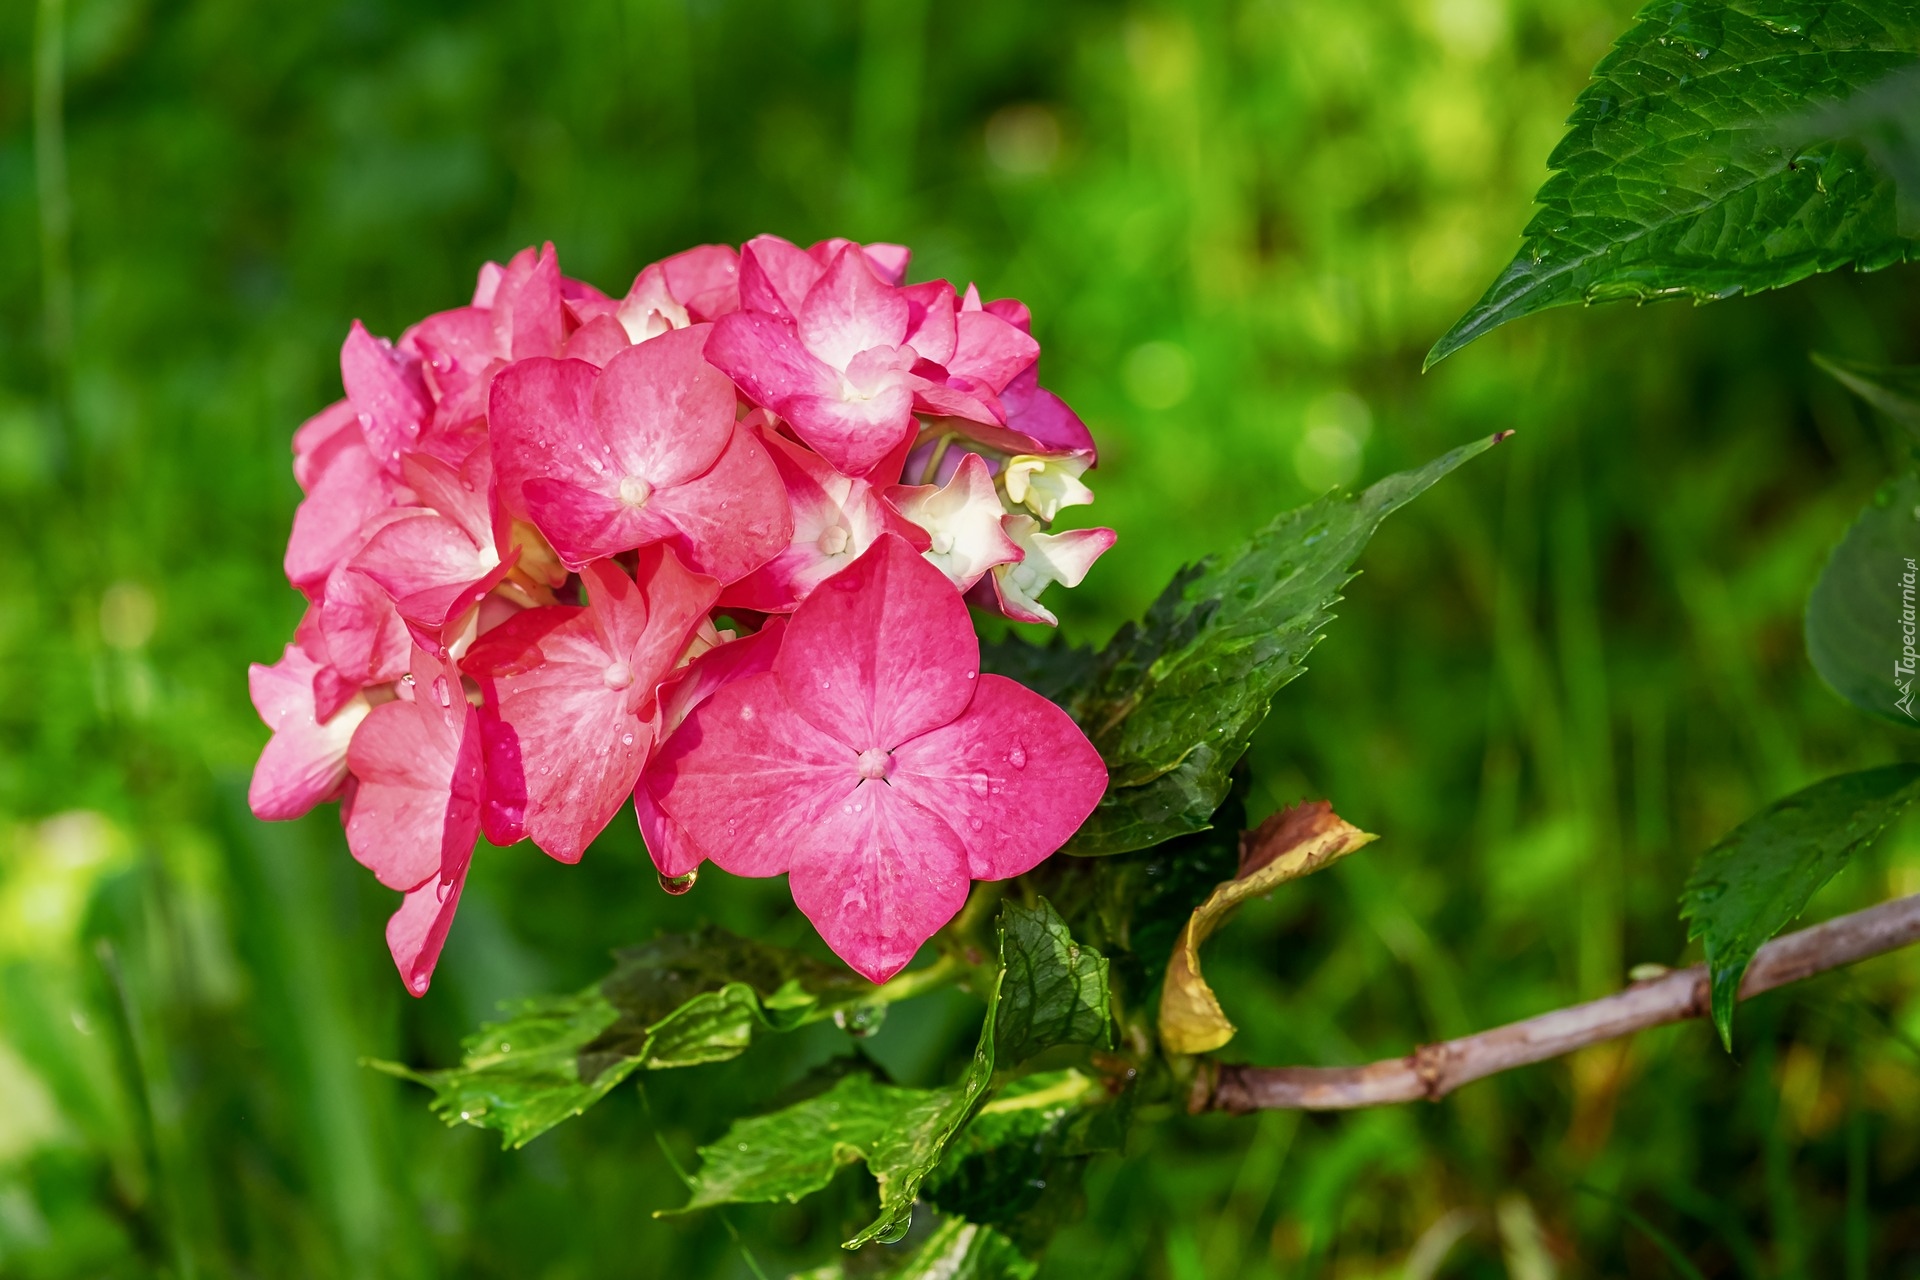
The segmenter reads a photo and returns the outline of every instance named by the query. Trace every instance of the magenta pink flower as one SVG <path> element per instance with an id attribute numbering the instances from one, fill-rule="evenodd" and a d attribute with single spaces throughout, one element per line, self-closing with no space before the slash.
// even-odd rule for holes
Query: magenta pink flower
<path id="1" fill-rule="evenodd" d="M 510 511 L 527 514 L 569 567 L 577 570 L 598 558 L 661 541 L 670 542 L 689 566 L 723 582 L 736 581 L 771 558 L 791 537 L 779 476 L 760 441 L 737 427 L 733 386 L 700 355 L 709 329 L 697 326 L 662 334 L 614 356 L 603 371 L 581 361 L 536 359 L 519 361 L 499 376 L 492 391 L 490 418 L 503 505 Z"/>
<path id="2" fill-rule="evenodd" d="M 847 475 L 863 475 L 915 435 L 914 395 L 926 380 L 915 374 L 914 311 L 906 292 L 883 280 L 859 245 L 844 245 L 794 306 L 793 291 L 813 259 L 780 251 L 780 260 L 792 270 L 760 272 L 762 245 L 757 240 L 742 257 L 742 306 L 778 305 L 784 314 L 744 309 L 716 321 L 706 357 L 735 381 L 750 400 L 789 423 L 804 442 Z M 750 288 L 764 278 L 772 288 Z"/>
<path id="3" fill-rule="evenodd" d="M 727 871 L 752 877 L 788 873 L 795 901 L 838 955 L 876 983 L 897 972 L 964 903 L 971 879 L 1002 879 L 1028 871 L 1066 841 L 1098 803 L 1107 775 L 1098 753 L 1061 709 L 1015 682 L 978 672 L 978 646 L 966 609 L 951 583 L 901 538 L 885 535 L 850 568 L 831 579 L 794 614 L 770 671 L 730 684 L 692 712 L 647 776 L 652 797 L 706 856 Z"/>
<path id="4" fill-rule="evenodd" d="M 658 741 L 665 742 L 696 708 L 729 684 L 770 670 L 786 625 L 785 617 L 774 617 L 756 634 L 719 644 L 676 673 L 660 688 L 660 713 L 657 720 Z M 637 821 L 651 857 L 661 875 L 675 880 L 693 871 L 705 859 L 696 844 L 654 801 L 644 775 L 632 792 Z"/>
<path id="5" fill-rule="evenodd" d="M 487 777 L 483 827 L 490 841 L 504 846 L 527 836 L 560 862 L 575 862 L 631 794 L 656 737 L 656 688 L 672 671 L 719 593 L 715 580 L 687 571 L 670 549 L 656 544 L 640 552 L 638 583 L 611 561 L 595 561 L 582 570 L 588 605 L 539 607 L 516 615 L 479 638 L 461 663 L 483 691 L 481 720 Z"/>
<path id="6" fill-rule="evenodd" d="M 315 713 L 315 678 L 323 666 L 300 642 L 286 646 L 282 659 L 274 665 L 252 664 L 249 669 L 249 688 L 253 705 L 273 734 L 256 764 L 249 790 L 249 805 L 255 815 L 268 821 L 297 818 L 340 792 L 348 776 L 348 744 L 370 708 L 364 698 L 351 698 L 326 716 Z"/>
<path id="7" fill-rule="evenodd" d="M 758 433 L 778 469 L 790 515 L 790 542 L 769 562 L 723 591 L 721 606 L 768 612 L 790 612 L 820 583 L 850 565 L 885 532 L 894 532 L 924 545 L 927 536 L 887 505 L 873 483 L 840 473 L 818 455 L 761 427 Z M 756 423 L 759 415 L 751 415 L 746 424 Z"/>

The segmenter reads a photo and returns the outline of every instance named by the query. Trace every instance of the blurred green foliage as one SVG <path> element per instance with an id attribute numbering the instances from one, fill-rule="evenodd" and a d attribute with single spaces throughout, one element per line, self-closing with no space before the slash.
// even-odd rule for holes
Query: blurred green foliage
<path id="1" fill-rule="evenodd" d="M 1250 813 L 1322 794 L 1380 843 L 1242 915 L 1209 950 L 1209 973 L 1255 1062 L 1355 1062 L 1613 988 L 1631 963 L 1687 957 L 1674 902 L 1694 856 L 1767 802 L 1828 774 L 1888 762 L 1911 744 L 1832 697 L 1802 654 L 1798 612 L 1820 562 L 1905 447 L 1806 357 L 1911 363 L 1920 352 L 1920 296 L 1911 267 L 1705 308 L 1565 310 L 1508 327 L 1421 378 L 1419 357 L 1509 257 L 1571 100 L 1631 12 L 1620 0 L 1210 0 L 1092 4 L 583 0 L 567 5 L 375 0 L 18 0 L 0 16 L 0 528 L 13 555 L 0 622 L 0 1276 L 746 1276 L 822 1265 L 872 1202 L 855 1169 L 805 1203 L 652 1221 L 685 1195 L 674 1163 L 855 1041 L 824 1023 L 723 1064 L 657 1074 L 517 1153 L 433 1119 L 421 1091 L 355 1065 L 362 1055 L 442 1065 L 502 998 L 577 988 L 604 971 L 609 949 L 706 919 L 757 939 L 809 945 L 781 885 L 706 877 L 688 898 L 665 896 L 624 820 L 574 869 L 522 849 L 482 853 L 431 996 L 407 999 L 380 942 L 390 898 L 349 860 L 331 814 L 270 828 L 246 815 L 243 779 L 265 734 L 246 703 L 243 664 L 276 656 L 300 609 L 277 567 L 294 501 L 287 436 L 338 391 L 334 352 L 353 316 L 384 333 L 466 296 L 479 261 L 551 237 L 568 272 L 617 290 L 648 260 L 698 241 L 839 234 L 912 243 L 917 267 L 1033 304 L 1048 377 L 1102 436 L 1093 518 L 1119 529 L 1121 544 L 1060 608 L 1070 635 L 1097 640 L 1142 608 L 1176 568 L 1336 483 L 1377 477 L 1497 428 L 1522 435 L 1400 514 L 1366 552 L 1342 615 L 1254 744 Z M 1920 1276 L 1920 988 L 1912 956 L 1893 956 L 1746 1008 L 1730 1059 L 1701 1025 L 1675 1027 L 1476 1085 L 1442 1105 L 1335 1116 L 1163 1117 L 1093 1168 L 1085 1218 L 1054 1242 L 1042 1274 L 1079 1277 L 1663 1275 L 1666 1238 L 1708 1276 Z M 977 1035 L 981 1005 L 960 996 L 901 1005 L 861 1047 L 904 1086 L 952 1080 Z M 1920 888 L 1920 844 L 1909 827 L 1845 870 L 1815 906 L 1824 912 Z"/>

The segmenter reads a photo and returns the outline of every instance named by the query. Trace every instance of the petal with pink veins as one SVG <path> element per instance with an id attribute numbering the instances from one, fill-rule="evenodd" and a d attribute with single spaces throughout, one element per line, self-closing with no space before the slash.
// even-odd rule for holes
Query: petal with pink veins
<path id="1" fill-rule="evenodd" d="M 675 254 L 658 264 L 664 272 L 671 296 L 685 307 L 692 322 L 708 322 L 740 308 L 739 254 L 728 245 L 703 245 Z"/>
<path id="2" fill-rule="evenodd" d="M 804 441 L 845 474 L 863 476 L 906 441 L 911 441 L 918 427 L 912 413 L 914 394 L 911 375 L 900 373 L 897 381 L 880 385 L 870 394 L 848 399 L 840 395 L 792 395 L 775 403 L 773 410 L 789 422 Z"/>
<path id="3" fill-rule="evenodd" d="M 561 293 L 561 278 L 553 245 L 548 241 L 536 255 L 532 248 L 522 250 L 509 262 L 490 303 L 498 347 L 512 360 L 556 355 L 564 339 L 566 323 Z"/>
<path id="4" fill-rule="evenodd" d="M 520 613 L 477 640 L 461 665 L 481 682 L 488 785 L 484 824 L 489 839 L 504 844 L 527 836 L 558 861 L 575 862 L 632 792 L 654 738 L 655 694 L 718 593 L 717 583 L 685 570 L 671 552 L 657 546 L 641 553 L 639 584 L 608 561 L 587 567 L 588 606 L 551 606 Z"/>
<path id="5" fill-rule="evenodd" d="M 796 319 L 798 336 L 811 353 L 837 370 L 847 370 L 856 356 L 874 347 L 895 348 L 905 341 L 911 307 L 903 292 L 880 281 L 865 255 L 850 245 L 834 258 L 827 271 L 811 288 Z"/>
<path id="6" fill-rule="evenodd" d="M 295 819 L 338 792 L 346 779 L 348 744 L 371 708 L 364 698 L 354 697 L 329 718 L 321 721 L 315 711 L 314 680 L 322 665 L 297 645 L 288 645 L 280 662 L 270 666 L 254 663 L 249 669 L 249 690 L 256 710 L 273 734 L 256 763 L 248 793 L 249 807 L 258 818 L 271 821 Z"/>
<path id="7" fill-rule="evenodd" d="M 774 664 L 774 674 L 796 713 L 853 750 L 886 749 L 956 718 L 971 699 L 978 671 L 978 643 L 963 600 L 946 577 L 897 535 L 884 535 L 847 570 L 828 580 L 794 615 Z"/>
<path id="8" fill-rule="evenodd" d="M 942 817 L 968 846 L 970 876 L 991 881 L 1025 873 L 1061 847 L 1090 815 L 1106 789 L 1108 774 L 1101 757 L 1070 717 L 1055 704 L 1014 681 L 989 674 L 980 676 L 973 700 L 961 717 L 895 747 L 888 781 L 895 790 Z"/>
<path id="9" fill-rule="evenodd" d="M 309 491 L 296 510 L 283 564 L 290 583 L 311 596 L 318 591 L 335 568 L 361 548 L 369 527 L 395 506 L 396 483 L 365 447 L 350 442 L 335 450 L 313 481 Z"/>
<path id="10" fill-rule="evenodd" d="M 430 416 L 433 408 L 421 371 L 420 358 L 399 350 L 383 339 L 375 338 L 355 319 L 341 350 L 341 370 L 347 396 L 357 415 L 369 449 L 381 465 L 397 472 L 401 454 L 411 449 Z"/>
<path id="11" fill-rule="evenodd" d="M 842 383 L 838 372 L 808 352 L 790 326 L 765 314 L 745 310 L 723 317 L 713 325 L 704 353 L 707 360 L 734 381 L 746 398 L 766 409 L 777 411 L 779 403 L 798 394 L 838 398 Z"/>
<path id="12" fill-rule="evenodd" d="M 956 347 L 952 358 L 944 362 L 950 375 L 975 379 L 986 384 L 996 394 L 1005 389 L 1015 377 L 1036 363 L 1040 346 L 1028 335 L 998 316 L 986 311 L 968 311 L 958 315 Z"/>
<path id="13" fill-rule="evenodd" d="M 741 309 L 761 312 L 790 323 L 799 312 L 809 291 L 824 272 L 825 265 L 791 243 L 777 236 L 760 235 L 742 245 L 739 263 L 739 300 Z"/>
<path id="14" fill-rule="evenodd" d="M 1019 560 L 1022 551 L 1006 534 L 1002 525 L 1004 509 L 991 474 L 979 454 L 965 453 L 951 479 L 943 486 L 895 486 L 886 492 L 887 501 L 904 517 L 926 532 L 931 543 L 923 555 L 963 593 L 994 566 Z"/>
<path id="15" fill-rule="evenodd" d="M 292 442 L 294 457 L 293 472 L 303 493 L 310 491 L 314 482 L 336 454 L 346 448 L 366 448 L 356 414 L 350 403 L 344 399 L 334 403 L 307 420 L 295 431 Z"/>
<path id="16" fill-rule="evenodd" d="M 630 332 L 613 315 L 603 315 L 591 320 L 573 333 L 565 343 L 561 352 L 562 358 L 582 360 L 602 369 L 611 359 L 631 345 Z"/>
<path id="17" fill-rule="evenodd" d="M 432 880 L 446 880 L 451 869 L 463 870 L 479 831 L 484 776 L 478 713 L 467 701 L 459 671 L 454 665 L 416 648 L 412 661 L 411 695 L 375 707 L 354 733 L 347 761 L 358 782 L 345 817 L 349 851 L 387 887 L 408 891 Z"/>
<path id="18" fill-rule="evenodd" d="M 464 870 L 459 877 L 450 883 L 431 880 L 406 894 L 400 907 L 389 920 L 385 933 L 391 954 L 409 993 L 416 997 L 425 996 L 454 917 L 465 880 Z"/>
<path id="19" fill-rule="evenodd" d="M 500 372 L 491 382 L 488 417 L 493 443 L 496 489 L 501 507 L 511 516 L 525 518 L 528 514 L 522 488 L 526 480 L 542 475 L 548 451 L 570 445 L 598 450 L 603 446 L 591 424 L 590 410 L 593 388 L 601 372 L 586 362 L 537 358 L 516 362 Z"/>

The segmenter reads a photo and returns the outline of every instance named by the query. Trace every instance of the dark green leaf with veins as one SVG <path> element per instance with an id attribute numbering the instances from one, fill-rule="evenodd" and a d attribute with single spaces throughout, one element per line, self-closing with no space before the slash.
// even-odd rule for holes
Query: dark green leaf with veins
<path id="1" fill-rule="evenodd" d="M 1920 705 L 1916 705 L 1916 653 L 1920 653 L 1920 476 L 1911 474 L 1883 486 L 1833 552 L 1810 593 L 1805 620 L 1806 647 L 1813 666 L 1836 692 L 1861 709 L 1909 728 L 1920 727 Z"/>
<path id="2" fill-rule="evenodd" d="M 1430 366 L 1502 323 L 1551 307 L 1582 302 L 1686 296 L 1703 301 L 1774 288 L 1847 265 L 1870 271 L 1909 259 L 1920 246 L 1903 214 L 1894 176 L 1906 171 L 1911 140 L 1890 117 L 1913 99 L 1909 70 L 1920 58 L 1920 6 L 1901 0 L 1660 0 L 1645 7 L 1579 97 L 1516 259 L 1426 358 Z"/>
<path id="3" fill-rule="evenodd" d="M 1751 818 L 1700 858 L 1682 896 L 1682 916 L 1689 921 L 1689 939 L 1702 938 L 1711 981 L 1712 1014 L 1725 1044 L 1731 1048 L 1731 1023 L 1741 981 L 1756 950 L 1800 914 L 1813 894 L 1920 795 L 1920 765 L 1897 765 L 1828 779 L 1792 795 Z"/>
<path id="4" fill-rule="evenodd" d="M 669 935 L 618 954 L 616 969 L 605 980 L 575 995 L 528 1000 L 509 1007 L 507 1019 L 487 1025 L 464 1043 L 461 1066 L 421 1072 L 387 1062 L 370 1065 L 434 1089 L 433 1110 L 450 1124 L 465 1123 L 500 1131 L 505 1146 L 518 1147 L 598 1101 L 638 1068 L 658 1069 L 725 1060 L 743 1052 L 760 1030 L 784 1031 L 837 1014 L 868 1020 L 896 994 L 922 981 L 917 971 L 901 976 L 889 988 L 877 988 L 856 975 L 803 955 L 708 928 L 692 934 Z"/>
<path id="5" fill-rule="evenodd" d="M 1058 915 L 1043 899 L 1035 909 L 1007 901 L 1000 915 L 1000 964 L 974 1056 L 958 1085 L 932 1090 L 899 1089 L 858 1076 L 846 1077 L 827 1092 L 781 1111 L 735 1122 L 719 1141 L 700 1149 L 702 1163 L 685 1210 L 727 1203 L 795 1199 L 824 1187 L 841 1165 L 863 1160 L 879 1185 L 880 1214 L 846 1245 L 851 1249 L 872 1241 L 892 1242 L 904 1235 L 923 1183 L 939 1166 L 951 1141 L 966 1126 L 993 1083 L 996 1067 L 1062 1044 L 1104 1044 L 1109 1033 L 1106 964 L 1096 951 L 1074 945 Z"/>
<path id="6" fill-rule="evenodd" d="M 1108 764 L 1111 783 L 1098 808 L 1066 848 L 1070 854 L 1103 855 L 1144 848 L 1205 828 L 1227 792 L 1230 771 L 1265 717 L 1275 693 L 1304 670 L 1304 661 L 1354 573 L 1352 564 L 1384 519 L 1449 472 L 1504 437 L 1494 436 L 1457 449 L 1421 468 L 1387 477 L 1358 494 L 1333 494 L 1280 516 L 1233 554 L 1203 562 L 1177 576 L 1138 624 L 1128 624 L 1099 655 L 1092 681 L 1066 702 Z"/>

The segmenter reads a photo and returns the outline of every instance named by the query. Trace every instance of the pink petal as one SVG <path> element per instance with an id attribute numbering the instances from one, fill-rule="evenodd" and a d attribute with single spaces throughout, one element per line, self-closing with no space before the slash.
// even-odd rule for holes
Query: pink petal
<path id="1" fill-rule="evenodd" d="M 454 916 L 464 884 L 465 873 L 448 885 L 433 879 L 406 894 L 402 904 L 388 922 L 386 936 L 390 951 L 408 991 L 418 998 L 426 993 Z"/>
<path id="2" fill-rule="evenodd" d="M 965 452 L 945 486 L 894 486 L 885 492 L 890 506 L 929 535 L 930 544 L 924 554 L 963 593 L 994 566 L 1019 560 L 1023 552 L 1004 531 L 1002 502 L 985 462 L 977 453 Z"/>
<path id="3" fill-rule="evenodd" d="M 740 269 L 739 255 L 727 245 L 704 245 L 675 254 L 660 263 L 672 296 L 686 307 L 695 322 L 711 321 L 740 307 L 739 279 Z"/>
<path id="4" fill-rule="evenodd" d="M 428 508 L 454 522 L 478 548 L 491 546 L 494 537 L 489 502 L 492 480 L 492 470 L 489 450 L 483 446 L 473 450 L 456 464 L 424 454 L 404 455 L 401 462 L 402 477 L 415 494 L 417 504 Z"/>
<path id="5" fill-rule="evenodd" d="M 816 261 L 797 246 L 776 236 L 761 235 L 742 246 L 739 265 L 739 286 L 740 306 L 746 310 L 763 312 L 780 320 L 791 322 L 799 312 L 808 292 L 824 271 L 825 263 Z"/>
<path id="6" fill-rule="evenodd" d="M 421 355 L 425 380 L 438 403 L 462 396 L 483 379 L 494 360 L 508 355 L 498 344 L 491 312 L 481 307 L 469 306 L 430 315 L 411 330 L 401 345 L 411 345 Z"/>
<path id="7" fill-rule="evenodd" d="M 590 563 L 672 535 L 675 529 L 655 501 L 640 509 L 596 487 L 586 487 L 572 481 L 539 477 L 524 482 L 522 491 L 529 518 L 551 544 L 564 565 L 576 571 Z"/>
<path id="8" fill-rule="evenodd" d="M 853 241 L 837 237 L 817 242 L 808 248 L 807 254 L 823 267 L 830 265 L 842 250 L 851 247 L 862 250 L 875 273 L 887 284 L 897 286 L 901 284 L 910 263 L 911 251 L 904 246 L 882 242 L 869 243 L 863 246 Z"/>
<path id="9" fill-rule="evenodd" d="M 956 718 L 972 698 L 978 664 L 978 642 L 961 596 L 939 570 L 925 561 L 905 539 L 888 533 L 846 570 L 828 580 L 794 614 L 773 671 L 796 713 L 857 752 L 871 748 L 887 749 Z"/>
<path id="10" fill-rule="evenodd" d="M 544 245 L 536 259 L 528 249 L 514 256 L 501 280 L 491 304 L 498 346 L 513 360 L 557 355 L 565 335 L 565 322 L 560 287 L 561 280 L 554 248 L 550 242 Z"/>
<path id="11" fill-rule="evenodd" d="M 408 672 L 412 646 L 406 627 L 386 590 L 364 573 L 342 564 L 328 579 L 319 609 L 320 627 L 329 664 L 355 688 L 394 681 Z"/>
<path id="12" fill-rule="evenodd" d="M 671 331 L 619 354 L 610 361 L 592 391 L 591 414 L 599 435 L 610 446 L 616 474 L 643 478 L 656 488 L 684 483 L 710 469 L 728 442 L 735 420 L 736 396 L 727 376 L 706 361 L 701 353 L 712 330 L 706 325 Z M 597 447 L 591 460 L 569 458 L 563 449 L 556 449 L 557 474 L 585 484 L 578 471 L 584 460 L 598 468 L 605 465 Z"/>
<path id="13" fill-rule="evenodd" d="M 758 570 L 726 589 L 721 603 L 726 606 L 770 612 L 790 611 L 824 580 L 848 566 L 886 530 L 891 513 L 868 482 L 843 475 L 816 454 L 776 434 L 763 431 L 756 436 L 764 443 L 779 473 L 789 507 L 792 531 L 789 545 Z"/>
<path id="14" fill-rule="evenodd" d="M 768 452 L 751 431 L 733 429 L 729 444 L 709 472 L 677 487 L 661 490 L 649 505 L 655 515 L 673 525 L 670 541 L 690 568 L 726 584 L 742 579 L 765 564 L 791 543 L 793 525 L 780 474 Z"/>
<path id="15" fill-rule="evenodd" d="M 842 382 L 837 372 L 809 353 L 789 326 L 767 315 L 748 310 L 721 317 L 713 326 L 705 350 L 705 358 L 735 382 L 748 400 L 772 410 L 784 399 L 797 394 L 837 396 Z"/>
<path id="16" fill-rule="evenodd" d="M 842 250 L 809 292 L 797 316 L 797 333 L 808 350 L 833 368 L 845 371 L 857 354 L 875 347 L 897 348 L 905 339 L 911 307 L 900 291 L 880 281 L 865 255 L 852 245 Z"/>
<path id="17" fill-rule="evenodd" d="M 303 492 L 307 492 L 335 455 L 345 448 L 365 448 L 357 417 L 350 403 L 343 399 L 325 408 L 302 424 L 293 435 L 294 475 Z"/>
<path id="18" fill-rule="evenodd" d="M 284 559 L 284 569 L 291 583 L 311 595 L 318 591 L 331 572 L 360 548 L 368 527 L 394 506 L 394 482 L 366 448 L 349 443 L 334 451 L 296 511 Z"/>
<path id="19" fill-rule="evenodd" d="M 884 982 L 904 967 L 926 941 L 957 914 L 967 899 L 969 884 L 966 847 L 944 821 L 884 783 L 866 782 L 797 833 L 788 876 L 795 901 L 833 951 L 870 981 Z"/>
<path id="20" fill-rule="evenodd" d="M 355 732 L 347 759 L 358 782 L 346 820 L 347 839 L 352 855 L 389 887 L 408 891 L 432 879 L 447 879 L 443 869 L 464 868 L 479 830 L 483 774 L 478 714 L 466 699 L 457 667 L 415 650 L 411 696 L 376 706 Z"/>
<path id="21" fill-rule="evenodd" d="M 589 608 L 551 607 L 523 612 L 479 639 L 462 663 L 478 679 L 485 694 L 482 718 L 488 776 L 487 835 L 497 844 L 527 836 L 558 861 L 576 862 L 633 790 L 653 740 L 654 689 L 667 674 L 718 591 L 713 581 L 688 574 L 668 551 L 655 548 L 641 555 L 642 584 L 635 584 L 608 561 L 587 568 Z"/>
<path id="22" fill-rule="evenodd" d="M 424 514 L 394 521 L 375 533 L 350 564 L 377 582 L 397 601 L 418 593 L 452 585 L 469 583 L 485 575 L 500 562 L 491 547 L 479 548 L 457 522 L 438 515 Z"/>
<path id="23" fill-rule="evenodd" d="M 517 362 L 502 370 L 492 381 L 489 400 L 488 418 L 493 439 L 497 490 L 500 503 L 509 515 L 525 518 L 528 514 L 522 489 L 525 480 L 541 475 L 550 450 L 590 448 L 597 452 L 603 444 L 592 425 L 589 405 L 599 371 L 585 362 L 534 358 Z"/>
<path id="24" fill-rule="evenodd" d="M 793 712 L 772 672 L 731 683 L 695 709 L 662 750 L 646 776 L 652 797 L 709 859 L 732 874 L 760 877 L 785 872 L 791 852 L 807 833 L 860 784 L 853 750 L 822 733 Z"/>
<path id="25" fill-rule="evenodd" d="M 1024 333 L 1030 334 L 1032 326 L 1031 310 L 1022 302 L 1016 299 L 998 299 L 985 304 L 984 310 L 1005 320 Z"/>
<path id="26" fill-rule="evenodd" d="M 945 363 L 950 374 L 975 379 L 985 383 L 997 394 L 1019 374 L 1036 363 L 1040 346 L 1028 335 L 998 316 L 986 311 L 971 311 L 959 314 L 957 343 L 953 357 Z"/>
<path id="27" fill-rule="evenodd" d="M 1007 413 L 1007 426 L 1035 443 L 1019 451 L 1083 453 L 1091 460 L 1097 457 L 1092 434 L 1081 419 L 1055 394 L 1038 387 L 1037 364 L 1024 371 L 1003 389 L 1001 399 Z"/>
<path id="28" fill-rule="evenodd" d="M 696 843 L 654 800 L 643 777 L 632 793 L 637 824 L 649 855 L 661 876 L 673 879 L 682 877 L 693 871 L 706 859 Z"/>
<path id="29" fill-rule="evenodd" d="M 872 470 L 905 441 L 911 441 L 918 428 L 912 414 L 913 390 L 907 385 L 900 383 L 882 388 L 870 398 L 848 401 L 839 396 L 793 395 L 773 404 L 773 410 L 792 424 L 799 437 L 845 474 L 862 475 Z"/>
<path id="30" fill-rule="evenodd" d="M 991 881 L 1025 873 L 1063 845 L 1089 816 L 1106 789 L 1108 774 L 1102 759 L 1073 720 L 1056 705 L 1014 681 L 990 674 L 979 676 L 973 701 L 958 719 L 903 743 L 893 751 L 893 770 L 887 779 L 896 791 L 939 815 L 967 845 L 970 876 Z"/>
<path id="31" fill-rule="evenodd" d="M 630 346 L 629 335 L 619 319 L 610 314 L 597 317 L 585 324 L 568 339 L 562 350 L 563 358 L 582 360 L 603 369 L 610 359 Z"/>
<path id="32" fill-rule="evenodd" d="M 347 396 L 358 416 L 368 447 L 382 465 L 397 470 L 400 454 L 410 449 L 433 410 L 421 372 L 419 360 L 370 335 L 358 320 L 353 322 L 341 353 L 342 377 Z"/>
<path id="33" fill-rule="evenodd" d="M 905 287 L 900 292 L 909 304 L 909 323 L 904 341 L 922 359 L 943 365 L 952 357 L 957 339 L 955 295 L 950 283 L 940 280 Z"/>
<path id="34" fill-rule="evenodd" d="M 354 699 L 325 722 L 315 716 L 314 679 L 321 665 L 297 645 L 288 645 L 280 662 L 270 667 L 254 663 L 249 669 L 249 689 L 255 709 L 273 733 L 256 765 L 248 792 L 249 805 L 255 815 L 264 820 L 285 820 L 299 817 L 335 794 L 346 780 L 348 743 L 367 712 L 365 700 Z"/>

